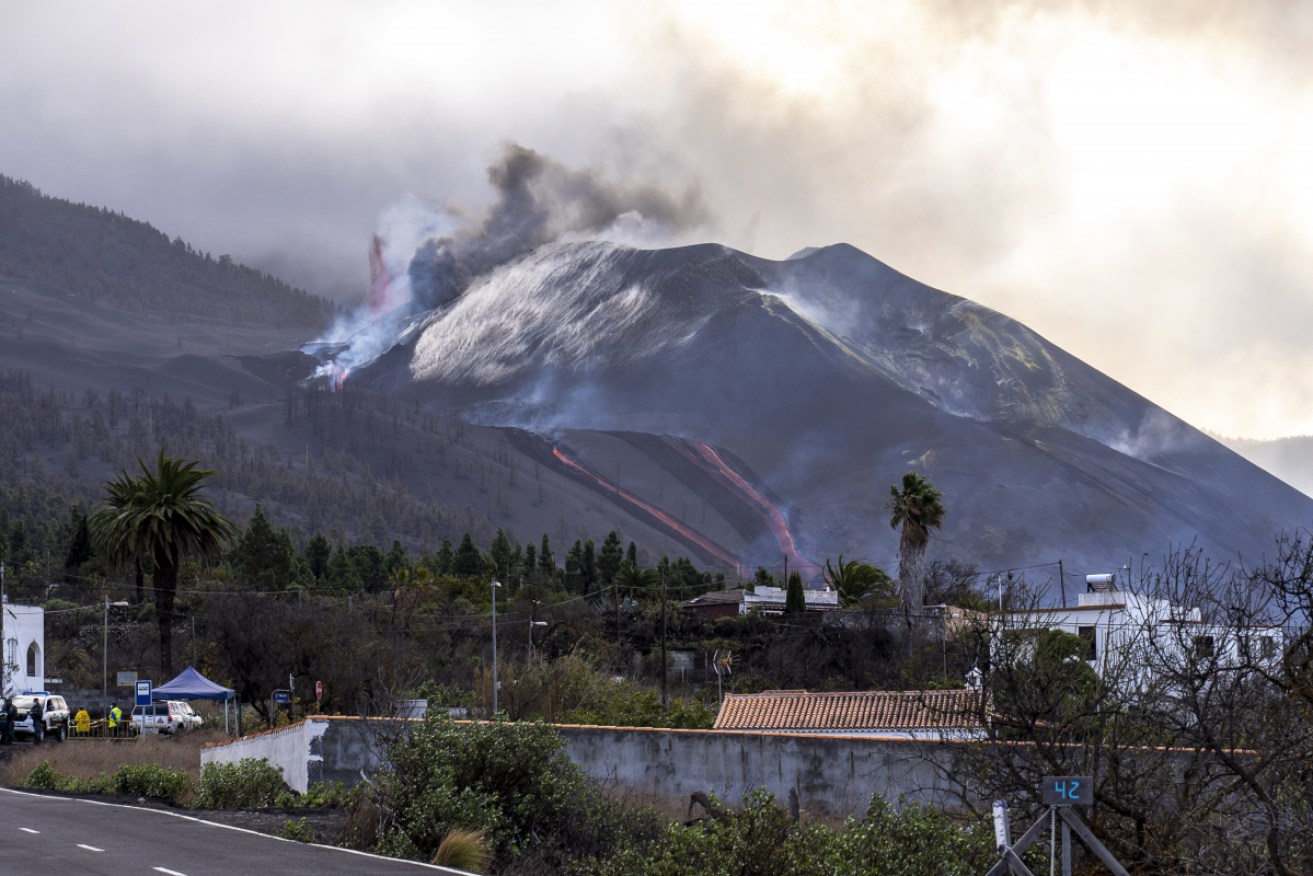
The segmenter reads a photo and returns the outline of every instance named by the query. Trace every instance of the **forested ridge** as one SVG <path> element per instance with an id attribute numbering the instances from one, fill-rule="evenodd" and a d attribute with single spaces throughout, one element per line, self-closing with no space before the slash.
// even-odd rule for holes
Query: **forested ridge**
<path id="1" fill-rule="evenodd" d="M 216 500 L 221 509 L 243 520 L 257 501 L 264 503 L 275 520 L 290 527 L 300 542 L 319 529 L 339 537 L 384 544 L 395 538 L 413 546 L 430 545 L 468 531 L 485 540 L 494 530 L 485 515 L 471 508 L 446 506 L 439 497 L 414 495 L 402 479 L 419 456 L 430 455 L 439 463 L 449 459 L 459 475 L 484 483 L 495 501 L 503 475 L 494 474 L 495 463 L 468 459 L 459 450 L 464 428 L 453 418 L 410 410 L 388 399 L 351 393 L 330 394 L 290 391 L 280 414 L 307 443 L 304 452 L 290 455 L 271 445 L 247 442 L 222 415 L 200 413 L 191 403 L 149 398 L 142 392 L 80 395 L 37 385 L 28 373 L 0 373 L 0 410 L 23 411 L 25 415 L 0 418 L 0 521 L 11 542 L 19 538 L 38 556 L 58 549 L 59 527 L 72 503 L 88 507 L 104 498 L 100 483 L 110 471 L 137 471 L 138 460 L 149 459 L 159 446 L 218 471 Z M 386 429 L 390 446 L 381 470 L 375 470 L 365 453 Z"/>
<path id="2" fill-rule="evenodd" d="M 317 328 L 326 324 L 333 305 L 272 276 L 237 263 L 229 256 L 200 251 L 178 237 L 172 238 L 149 224 L 110 210 L 47 196 L 31 184 L 0 175 L 0 277 L 42 282 L 86 298 L 106 301 L 129 311 L 157 311 L 282 328 Z"/>

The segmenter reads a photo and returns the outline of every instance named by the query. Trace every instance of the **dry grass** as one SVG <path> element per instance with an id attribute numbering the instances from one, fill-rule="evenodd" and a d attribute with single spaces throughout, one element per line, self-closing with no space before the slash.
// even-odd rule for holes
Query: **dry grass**
<path id="1" fill-rule="evenodd" d="M 477 873 L 485 872 L 491 862 L 491 852 L 484 831 L 455 828 L 447 833 L 436 850 L 431 862 L 436 865 Z"/>
<path id="2" fill-rule="evenodd" d="M 70 739 L 62 743 L 46 742 L 39 746 L 19 743 L 5 753 L 9 755 L 0 765 L 0 785 L 16 787 L 44 760 L 59 773 L 84 779 L 90 779 L 103 774 L 112 774 L 123 764 L 155 763 L 169 770 L 184 772 L 194 783 L 200 776 L 200 750 L 207 742 L 220 741 L 226 738 L 222 730 L 204 729 L 172 738 L 151 734 L 130 740 Z"/>

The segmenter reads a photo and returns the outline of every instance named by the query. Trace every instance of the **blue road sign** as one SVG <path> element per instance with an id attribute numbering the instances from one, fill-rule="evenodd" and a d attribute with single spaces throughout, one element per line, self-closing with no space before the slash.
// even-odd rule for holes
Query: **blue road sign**
<path id="1" fill-rule="evenodd" d="M 149 705 L 152 701 L 152 684 L 151 680 L 138 680 L 135 685 L 135 705 Z"/>

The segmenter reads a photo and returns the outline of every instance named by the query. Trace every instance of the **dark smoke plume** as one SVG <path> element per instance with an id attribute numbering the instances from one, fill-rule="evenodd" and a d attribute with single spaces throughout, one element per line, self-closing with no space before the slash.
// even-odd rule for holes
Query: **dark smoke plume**
<path id="1" fill-rule="evenodd" d="M 629 216 L 668 234 L 699 225 L 707 218 L 699 192 L 694 187 L 677 196 L 648 183 L 629 185 L 609 181 L 590 169 L 573 169 L 526 147 L 511 143 L 499 161 L 488 169 L 489 179 L 499 196 L 480 223 L 443 237 L 430 239 L 421 244 L 407 270 L 416 303 L 424 309 L 437 308 L 457 298 L 474 279 L 541 246 L 564 237 L 602 234 Z"/>

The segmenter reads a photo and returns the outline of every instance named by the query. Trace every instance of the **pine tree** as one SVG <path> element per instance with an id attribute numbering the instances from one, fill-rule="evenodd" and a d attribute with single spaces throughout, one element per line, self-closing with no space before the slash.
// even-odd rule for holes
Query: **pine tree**
<path id="1" fill-rule="evenodd" d="M 554 557 L 550 547 L 548 534 L 544 533 L 541 540 L 541 545 L 538 558 L 538 569 L 540 574 L 544 580 L 549 582 L 555 579 L 557 569 Z"/>
<path id="2" fill-rule="evenodd" d="M 800 615 L 805 612 L 806 604 L 801 574 L 795 571 L 789 574 L 786 592 L 785 615 Z"/>
<path id="3" fill-rule="evenodd" d="M 269 591 L 286 589 L 291 580 L 292 557 L 288 547 L 290 542 L 280 537 L 268 520 L 261 505 L 257 504 L 255 512 L 230 555 L 230 561 L 241 585 L 257 591 Z"/>
<path id="4" fill-rule="evenodd" d="M 581 541 L 577 540 L 567 552 L 565 563 L 565 588 L 567 592 L 576 593 L 582 591 L 582 561 L 583 549 Z"/>
<path id="5" fill-rule="evenodd" d="M 484 574 L 486 570 L 483 556 L 475 546 L 469 533 L 465 533 L 460 544 L 453 557 L 452 570 L 453 574 L 463 577 L 476 577 Z"/>
<path id="6" fill-rule="evenodd" d="M 72 511 L 71 526 L 71 532 L 65 557 L 64 566 L 66 577 L 77 574 L 84 564 L 91 560 L 94 556 L 87 516 L 76 506 Z"/>
<path id="7" fill-rule="evenodd" d="M 452 574 L 454 566 L 454 552 L 451 543 L 449 539 L 444 538 L 439 549 L 438 553 L 434 559 L 434 571 L 440 575 L 445 575 Z"/>
<path id="8" fill-rule="evenodd" d="M 362 588 L 360 577 L 347 548 L 340 541 L 330 561 L 326 582 L 327 586 L 334 592 L 351 594 L 359 592 Z"/>
<path id="9" fill-rule="evenodd" d="M 494 567 L 496 575 L 507 580 L 502 583 L 509 584 L 512 549 L 510 541 L 503 529 L 498 528 L 491 542 L 489 553 L 489 557 Z"/>
<path id="10" fill-rule="evenodd" d="M 392 545 L 385 559 L 385 569 L 389 580 L 401 571 L 409 569 L 411 565 L 406 553 L 399 540 L 393 540 Z"/>
<path id="11" fill-rule="evenodd" d="M 624 560 L 624 556 L 618 535 L 615 531 L 611 531 L 607 536 L 598 555 L 597 562 L 598 579 L 602 586 L 611 586 Z"/>
<path id="12" fill-rule="evenodd" d="M 327 579 L 332 552 L 332 545 L 323 534 L 316 532 L 306 545 L 304 556 L 312 576 L 317 582 Z"/>
<path id="13" fill-rule="evenodd" d="M 588 539 L 584 543 L 579 559 L 580 583 L 582 593 L 590 595 L 596 588 L 598 573 L 597 569 L 595 544 L 592 539 Z"/>

